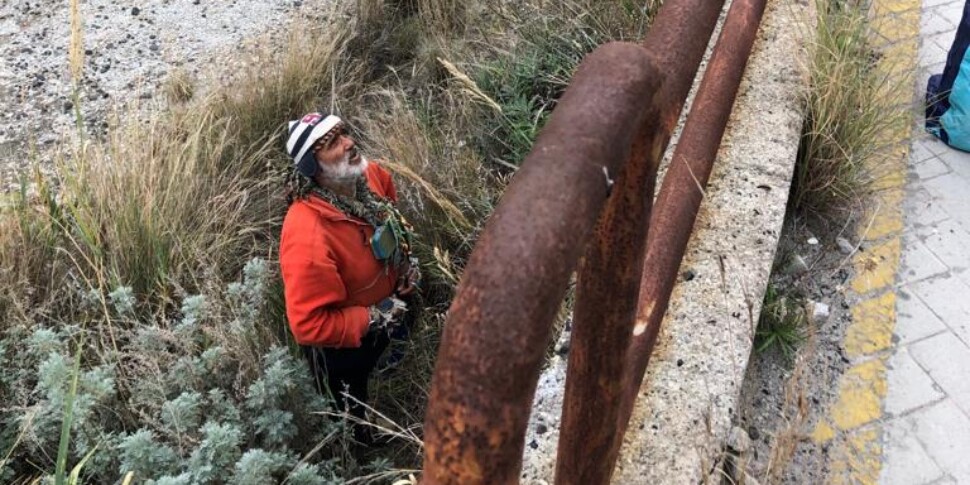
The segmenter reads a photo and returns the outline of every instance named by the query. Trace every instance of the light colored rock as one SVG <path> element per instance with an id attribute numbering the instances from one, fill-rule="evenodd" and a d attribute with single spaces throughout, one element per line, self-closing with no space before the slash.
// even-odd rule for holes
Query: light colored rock
<path id="1" fill-rule="evenodd" d="M 211 84 L 244 71 L 242 47 L 256 43 L 267 45 L 269 32 L 284 39 L 292 19 L 314 19 L 330 10 L 331 0 L 238 0 L 228 1 L 166 0 L 140 0 L 135 11 L 131 3 L 108 0 L 86 0 L 78 3 L 83 25 L 84 66 L 81 87 L 81 109 L 89 135 L 98 135 L 112 110 L 129 111 L 128 103 L 135 103 L 141 108 L 153 106 L 161 97 L 157 90 L 173 67 L 178 67 L 203 78 L 215 78 Z M 0 189 L 8 187 L 15 179 L 15 173 L 29 163 L 28 140 L 35 140 L 41 152 L 39 160 L 47 160 L 46 152 L 76 133 L 71 94 L 73 90 L 68 60 L 70 17 L 66 2 L 23 0 L 0 0 L 0 107 L 0 168 Z M 50 169 L 50 163 L 44 163 L 41 169 Z"/>
<path id="2" fill-rule="evenodd" d="M 752 441 L 747 432 L 747 431 L 740 427 L 735 427 L 731 430 L 726 443 L 727 447 L 738 453 L 746 453 L 751 449 Z"/>
<path id="3" fill-rule="evenodd" d="M 812 314 L 812 321 L 816 324 L 821 324 L 826 322 L 830 316 L 831 312 L 830 306 L 827 303 L 811 301 L 809 302 Z"/>
<path id="4" fill-rule="evenodd" d="M 855 246 L 846 239 L 842 237 L 837 237 L 836 242 L 839 248 L 840 252 L 847 255 L 852 254 L 856 250 Z"/>
<path id="5" fill-rule="evenodd" d="M 794 275 L 802 275 L 808 273 L 810 269 L 807 263 L 804 258 L 800 255 L 793 255 L 787 269 L 788 273 Z"/>

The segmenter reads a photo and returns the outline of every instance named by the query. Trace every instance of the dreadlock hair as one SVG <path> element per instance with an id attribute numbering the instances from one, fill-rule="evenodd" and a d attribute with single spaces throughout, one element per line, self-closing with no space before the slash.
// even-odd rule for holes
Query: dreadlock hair
<path id="1" fill-rule="evenodd" d="M 304 200 L 308 197 L 316 183 L 314 180 L 303 175 L 297 168 L 289 171 L 284 181 L 284 189 L 286 201 L 288 206 L 293 204 L 296 200 Z"/>

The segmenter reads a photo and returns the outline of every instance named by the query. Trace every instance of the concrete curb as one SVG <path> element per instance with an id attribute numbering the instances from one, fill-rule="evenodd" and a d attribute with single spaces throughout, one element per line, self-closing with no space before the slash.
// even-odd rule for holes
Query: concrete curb
<path id="1" fill-rule="evenodd" d="M 882 446 L 884 403 L 887 392 L 887 363 L 893 343 L 892 338 L 896 323 L 896 282 L 902 247 L 904 187 L 913 125 L 906 124 L 888 140 L 892 148 L 888 156 L 878 160 L 878 166 L 869 167 L 877 177 L 874 183 L 875 195 L 869 205 L 870 209 L 859 232 L 859 238 L 870 248 L 853 256 L 855 275 L 849 284 L 856 302 L 852 309 L 852 322 L 846 330 L 844 350 L 850 361 L 849 367 L 840 379 L 834 403 L 816 425 L 811 437 L 816 444 L 830 446 L 828 483 L 874 484 L 878 482 L 882 465 Z M 882 72 L 894 76 L 909 76 L 915 71 L 920 25 L 920 0 L 873 0 L 871 12 L 874 44 L 883 54 L 878 67 Z M 910 105 L 911 90 L 898 92 L 900 105 Z"/>
<path id="2" fill-rule="evenodd" d="M 693 276 L 679 281 L 639 397 L 614 478 L 613 483 L 698 483 L 705 479 L 718 459 L 736 411 L 762 300 L 783 222 L 803 117 L 798 94 L 808 84 L 802 51 L 814 29 L 807 27 L 813 3 L 770 0 L 724 141 L 682 267 Z M 541 377 L 526 440 L 522 483 L 552 483 L 565 371 L 565 360 L 556 357 Z"/>

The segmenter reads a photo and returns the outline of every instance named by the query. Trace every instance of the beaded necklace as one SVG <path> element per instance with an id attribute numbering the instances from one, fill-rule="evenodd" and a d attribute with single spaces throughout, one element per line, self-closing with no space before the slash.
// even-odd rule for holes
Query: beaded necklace
<path id="1" fill-rule="evenodd" d="M 345 214 L 362 220 L 375 228 L 375 237 L 371 242 L 375 257 L 396 268 L 400 268 L 410 259 L 413 235 L 413 229 L 395 207 L 386 199 L 379 196 L 371 191 L 364 176 L 358 176 L 355 182 L 355 196 L 351 198 L 339 195 L 331 190 L 314 183 L 309 192 L 318 196 Z M 378 247 L 381 243 L 394 245 L 390 255 L 381 255 Z"/>

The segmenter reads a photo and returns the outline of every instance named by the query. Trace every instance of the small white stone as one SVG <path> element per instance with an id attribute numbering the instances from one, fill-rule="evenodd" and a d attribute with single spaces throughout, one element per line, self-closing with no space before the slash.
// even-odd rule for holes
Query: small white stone
<path id="1" fill-rule="evenodd" d="M 820 302 L 816 302 L 812 301 L 814 302 L 810 302 L 812 314 L 812 321 L 818 324 L 823 323 L 828 320 L 831 312 L 828 304 Z"/>
<path id="2" fill-rule="evenodd" d="M 815 237 L 812 237 L 808 239 L 807 242 L 809 245 L 817 245 L 819 244 L 819 240 Z"/>

